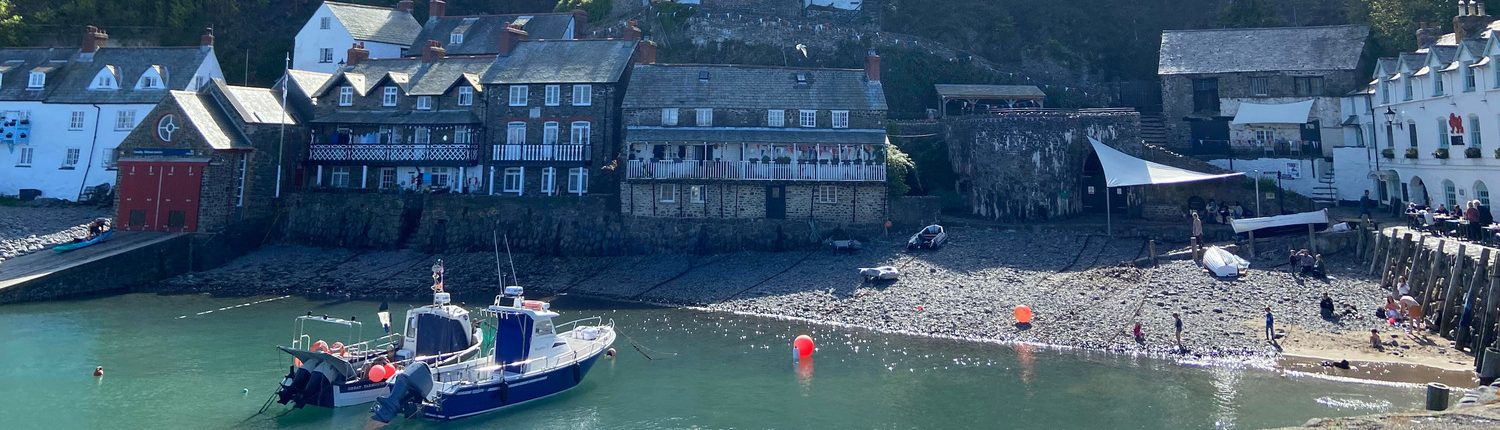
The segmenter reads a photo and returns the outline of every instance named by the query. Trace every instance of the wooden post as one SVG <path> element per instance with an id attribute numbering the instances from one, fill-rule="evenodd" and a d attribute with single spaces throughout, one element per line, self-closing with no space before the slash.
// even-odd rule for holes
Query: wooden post
<path id="1" fill-rule="evenodd" d="M 1315 229 L 1313 224 L 1308 224 L 1307 229 L 1309 237 L 1309 246 L 1308 248 L 1310 253 L 1314 254 L 1318 253 L 1315 234 Z"/>
<path id="2" fill-rule="evenodd" d="M 1475 317 L 1480 316 L 1482 304 L 1475 302 L 1480 298 L 1479 294 L 1483 292 L 1481 287 L 1485 284 L 1487 267 L 1489 263 L 1491 250 L 1487 248 L 1482 248 L 1480 259 L 1474 269 L 1474 273 L 1470 278 L 1468 283 L 1469 287 L 1465 300 L 1465 306 L 1469 307 L 1469 322 L 1460 321 L 1459 332 L 1460 346 L 1467 343 L 1472 353 L 1477 357 L 1479 355 L 1477 350 L 1478 344 L 1477 340 L 1472 337 L 1474 327 L 1477 321 Z"/>
<path id="3" fill-rule="evenodd" d="M 1446 255 L 1443 250 L 1446 243 L 1446 239 L 1439 239 L 1436 250 L 1432 251 L 1427 277 L 1424 281 L 1425 286 L 1424 297 L 1422 304 L 1423 309 L 1428 311 L 1427 315 L 1435 315 L 1431 310 L 1431 305 L 1441 288 L 1438 282 L 1441 277 L 1439 271 L 1441 267 L 1441 263 L 1444 259 Z"/>
<path id="4" fill-rule="evenodd" d="M 1399 270 L 1405 260 L 1405 256 L 1410 247 L 1412 241 L 1410 233 L 1406 233 L 1399 241 L 1393 241 L 1391 248 L 1388 252 L 1389 256 L 1388 261 L 1383 267 L 1381 273 L 1381 286 L 1384 287 L 1394 281 L 1391 277 L 1393 273 Z"/>
<path id="5" fill-rule="evenodd" d="M 1373 275 L 1377 273 L 1376 270 L 1381 262 L 1381 257 L 1383 257 L 1386 251 L 1385 250 L 1389 245 L 1389 240 L 1382 232 L 1376 231 L 1375 237 L 1368 274 Z"/>
<path id="6" fill-rule="evenodd" d="M 1418 240 L 1409 265 L 1404 276 L 1409 284 L 1415 283 L 1415 276 L 1418 272 L 1421 265 L 1423 256 L 1427 254 L 1425 246 L 1426 235 L 1422 235 Z M 1396 291 L 1399 285 L 1393 285 L 1392 292 Z M 1399 295 L 1395 296 L 1399 299 Z"/>
<path id="7" fill-rule="evenodd" d="M 1362 221 L 1359 225 L 1357 236 L 1357 241 L 1355 254 L 1357 261 L 1362 261 L 1365 256 L 1365 244 L 1367 240 L 1365 224 Z"/>
<path id="8" fill-rule="evenodd" d="M 1480 348 L 1476 348 L 1476 362 L 1481 363 L 1486 346 L 1494 345 L 1493 339 L 1496 335 L 1496 327 L 1497 319 L 1500 319 L 1500 258 L 1496 258 L 1493 262 L 1489 274 L 1489 289 L 1485 305 L 1486 309 L 1479 339 Z"/>
<path id="9" fill-rule="evenodd" d="M 1249 240 L 1248 244 L 1249 254 L 1252 260 L 1253 260 L 1256 254 L 1256 248 L 1255 250 L 1256 243 L 1255 230 L 1250 230 L 1248 234 Z"/>
<path id="10" fill-rule="evenodd" d="M 1148 241 L 1148 253 L 1151 265 L 1156 266 L 1157 262 L 1156 243 L 1154 239 Z"/>
<path id="11" fill-rule="evenodd" d="M 1459 287 L 1459 280 L 1464 263 L 1468 259 L 1465 258 L 1466 244 L 1459 243 L 1458 252 L 1454 257 L 1452 267 L 1447 278 L 1448 284 L 1445 288 L 1444 299 L 1440 307 L 1441 311 L 1439 320 L 1439 336 L 1446 336 L 1455 319 L 1452 315 L 1452 311 Z"/>

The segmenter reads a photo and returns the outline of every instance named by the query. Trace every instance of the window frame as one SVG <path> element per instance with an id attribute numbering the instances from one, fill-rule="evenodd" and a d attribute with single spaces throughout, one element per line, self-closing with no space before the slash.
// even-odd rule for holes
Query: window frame
<path id="1" fill-rule="evenodd" d="M 591 133 L 592 131 L 591 122 L 585 121 L 575 121 L 570 124 L 570 144 L 577 145 L 591 145 Z"/>
<path id="2" fill-rule="evenodd" d="M 695 126 L 700 127 L 713 127 L 713 108 L 695 108 Z"/>
<path id="3" fill-rule="evenodd" d="M 524 167 L 507 167 L 502 172 L 502 193 L 514 193 L 518 195 L 522 195 L 524 191 Z"/>
<path id="4" fill-rule="evenodd" d="M 32 167 L 34 160 L 34 153 L 35 147 L 28 145 L 20 145 L 16 163 L 16 167 Z"/>
<path id="5" fill-rule="evenodd" d="M 352 106 L 354 93 L 352 86 L 347 85 L 339 87 L 337 105 L 343 107 Z"/>
<path id="6" fill-rule="evenodd" d="M 849 128 L 850 112 L 847 110 L 836 110 L 831 112 L 831 127 L 837 129 L 845 129 Z M 840 120 L 842 117 L 842 125 Z"/>
<path id="7" fill-rule="evenodd" d="M 350 188 L 352 180 L 351 167 L 349 166 L 331 166 L 329 186 L 332 188 Z"/>
<path id="8" fill-rule="evenodd" d="M 679 113 L 678 108 L 662 108 L 661 117 L 661 126 L 677 126 L 679 123 Z"/>
<path id="9" fill-rule="evenodd" d="M 1465 62 L 1460 64 L 1461 73 L 1463 84 L 1462 92 L 1474 92 L 1478 87 L 1476 74 L 1470 66 L 1470 63 Z"/>
<path id="10" fill-rule="evenodd" d="M 1269 96 L 1270 77 L 1264 76 L 1256 76 L 1254 77 L 1249 77 L 1249 89 L 1251 94 L 1255 96 Z"/>
<path id="11" fill-rule="evenodd" d="M 541 184 L 541 193 L 546 195 L 551 196 L 556 194 L 556 168 L 549 166 L 542 169 Z"/>
<path id="12" fill-rule="evenodd" d="M 472 130 L 466 125 L 459 125 L 454 127 L 454 144 L 472 144 L 474 135 Z"/>
<path id="13" fill-rule="evenodd" d="M 571 87 L 572 95 L 572 106 L 592 106 L 592 84 L 576 84 Z"/>
<path id="14" fill-rule="evenodd" d="M 472 106 L 473 103 L 474 89 L 468 86 L 461 86 L 458 90 L 458 100 L 457 104 L 460 106 Z"/>
<path id="15" fill-rule="evenodd" d="M 398 94 L 396 86 L 384 86 L 382 90 L 382 106 L 387 107 L 392 107 L 397 106 L 399 94 Z"/>
<path id="16" fill-rule="evenodd" d="M 427 127 L 422 127 L 420 126 L 413 129 L 413 144 L 423 145 L 427 145 L 431 144 L 431 138 L 432 130 Z"/>
<path id="17" fill-rule="evenodd" d="M 560 106 L 560 85 L 552 84 L 544 85 L 544 106 Z"/>
<path id="18" fill-rule="evenodd" d="M 527 123 L 522 121 L 514 121 L 506 123 L 506 145 L 525 145 Z"/>
<path id="19" fill-rule="evenodd" d="M 785 111 L 780 109 L 767 109 L 767 127 L 785 127 Z"/>
<path id="20" fill-rule="evenodd" d="M 798 111 L 799 115 L 799 128 L 817 128 L 817 110 L 810 110 L 804 109 Z"/>
<path id="21" fill-rule="evenodd" d="M 661 203 L 676 203 L 677 199 L 678 186 L 674 183 L 670 183 L 666 184 L 657 184 L 658 200 Z M 670 193 L 666 192 L 670 189 Z"/>
<path id="22" fill-rule="evenodd" d="M 45 87 L 46 79 L 46 74 L 42 72 L 31 72 L 28 76 L 28 80 L 27 89 L 41 89 Z"/>
<path id="23" fill-rule="evenodd" d="M 545 145 L 556 145 L 559 143 L 560 133 L 560 124 L 556 121 L 548 121 L 544 123 L 544 130 L 542 144 Z"/>
<path id="24" fill-rule="evenodd" d="M 416 100 L 416 110 L 432 110 L 432 96 L 418 96 Z"/>
<path id="25" fill-rule="evenodd" d="M 86 123 L 86 113 L 83 111 L 72 111 L 70 114 L 70 120 L 68 130 L 75 131 L 83 130 Z"/>
<path id="26" fill-rule="evenodd" d="M 125 110 L 117 111 L 117 116 L 115 124 L 115 131 L 125 131 L 133 129 L 136 125 L 135 116 L 135 110 Z"/>
<path id="27" fill-rule="evenodd" d="M 511 85 L 508 89 L 508 105 L 514 107 L 523 107 L 527 106 L 529 95 L 529 88 L 525 85 Z"/>
<path id="28" fill-rule="evenodd" d="M 381 167 L 379 174 L 379 179 L 377 183 L 378 189 L 387 190 L 399 188 L 399 181 L 397 175 L 397 169 L 393 167 Z"/>
<path id="29" fill-rule="evenodd" d="M 689 202 L 695 204 L 702 204 L 706 203 L 706 191 L 704 185 L 689 185 L 690 197 Z"/>
<path id="30" fill-rule="evenodd" d="M 458 45 L 464 43 L 464 33 L 460 32 L 451 32 L 450 35 L 449 44 L 454 45 Z"/>
<path id="31" fill-rule="evenodd" d="M 818 204 L 838 204 L 838 187 L 834 185 L 819 185 L 814 194 L 814 201 Z"/>
<path id="32" fill-rule="evenodd" d="M 587 190 L 587 184 L 588 180 L 587 169 L 582 167 L 575 167 L 568 170 L 569 177 L 568 188 L 568 193 L 572 194 L 581 195 L 585 194 Z"/>
<path id="33" fill-rule="evenodd" d="M 320 17 L 320 30 L 327 30 L 331 29 L 331 24 L 332 18 L 328 16 Z"/>
<path id="34" fill-rule="evenodd" d="M 333 63 L 333 52 L 332 48 L 319 48 L 319 63 Z"/>
<path id="35" fill-rule="evenodd" d="M 68 147 L 70 148 L 65 148 L 65 156 L 62 167 L 70 169 L 76 167 L 81 158 L 81 148 Z"/>

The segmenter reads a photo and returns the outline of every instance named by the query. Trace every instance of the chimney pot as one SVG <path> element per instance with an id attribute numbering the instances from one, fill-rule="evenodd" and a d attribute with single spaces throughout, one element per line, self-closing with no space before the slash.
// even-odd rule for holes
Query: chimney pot
<path id="1" fill-rule="evenodd" d="M 215 38 L 212 27 L 206 27 L 204 32 L 200 39 L 200 46 L 205 47 L 212 47 L 214 44 Z"/>
<path id="2" fill-rule="evenodd" d="M 438 40 L 429 40 L 426 47 L 424 48 L 422 56 L 422 61 L 428 63 L 432 63 L 442 59 L 446 56 L 446 51 Z"/>
<path id="3" fill-rule="evenodd" d="M 430 0 L 429 5 L 429 10 L 428 19 L 439 18 L 445 16 L 446 10 L 446 1 L 442 0 Z"/>
<path id="4" fill-rule="evenodd" d="M 514 24 L 506 25 L 506 29 L 501 33 L 500 38 L 499 55 L 509 55 L 520 42 L 527 40 L 528 34 L 518 26 Z"/>
<path id="5" fill-rule="evenodd" d="M 575 39 L 586 39 L 588 19 L 589 17 L 587 12 L 580 7 L 575 7 L 572 11 L 574 28 L 572 37 Z"/>
<path id="6" fill-rule="evenodd" d="M 869 82 L 879 82 L 881 77 L 881 58 L 874 50 L 870 50 L 867 55 L 865 65 L 865 71 Z"/>
<path id="7" fill-rule="evenodd" d="M 638 26 L 637 20 L 628 20 L 624 30 L 624 34 L 623 38 L 626 40 L 642 40 L 642 32 Z"/>
<path id="8" fill-rule="evenodd" d="M 363 42 L 355 42 L 348 51 L 345 66 L 354 66 L 361 63 L 369 58 L 369 51 L 366 50 Z"/>
<path id="9" fill-rule="evenodd" d="M 636 62 L 639 64 L 655 64 L 657 61 L 657 45 L 651 41 L 642 41 L 637 44 L 636 55 Z"/>
<path id="10" fill-rule="evenodd" d="M 410 13 L 412 12 L 414 8 L 412 0 L 400 0 L 396 5 L 394 9 L 400 11 Z"/>

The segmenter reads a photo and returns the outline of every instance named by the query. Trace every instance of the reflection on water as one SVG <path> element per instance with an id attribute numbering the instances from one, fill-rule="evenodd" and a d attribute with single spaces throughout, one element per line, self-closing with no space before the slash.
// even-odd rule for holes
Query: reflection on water
<path id="1" fill-rule="evenodd" d="M 1383 399 L 1371 398 L 1370 396 L 1358 394 L 1342 394 L 1334 396 L 1325 396 L 1315 399 L 1319 403 L 1337 409 L 1355 411 L 1383 411 L 1391 409 L 1392 405 L 1389 401 Z"/>
<path id="2" fill-rule="evenodd" d="M 1213 376 L 1214 396 L 1217 412 L 1215 427 L 1220 428 L 1231 428 L 1235 426 L 1235 421 L 1239 405 L 1236 400 L 1237 392 L 1244 370 L 1225 366 L 1212 368 L 1209 370 Z"/>

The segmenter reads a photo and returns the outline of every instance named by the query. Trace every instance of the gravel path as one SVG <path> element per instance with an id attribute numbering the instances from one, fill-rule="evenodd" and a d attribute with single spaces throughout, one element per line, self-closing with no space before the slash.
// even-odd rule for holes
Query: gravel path
<path id="1" fill-rule="evenodd" d="M 1143 255 L 1143 240 L 1063 233 L 1020 233 L 990 229 L 953 228 L 950 244 L 936 251 L 906 253 L 896 237 L 872 240 L 857 254 L 836 254 L 831 251 L 577 258 L 515 256 L 516 273 L 534 297 L 567 293 L 814 320 L 883 330 L 991 341 L 1037 343 L 1157 355 L 1173 354 L 1171 312 L 1181 312 L 1185 323 L 1184 346 L 1190 354 L 1209 357 L 1273 357 L 1277 350 L 1262 339 L 1263 307 L 1272 305 L 1279 324 L 1293 324 L 1307 332 L 1356 336 L 1378 323 L 1366 315 L 1335 324 L 1318 317 L 1318 296 L 1327 290 L 1340 304 L 1351 303 L 1363 314 L 1383 303 L 1385 292 L 1355 264 L 1330 256 L 1328 280 L 1300 280 L 1283 271 L 1264 269 L 1285 260 L 1256 261 L 1247 277 L 1237 281 L 1218 281 L 1188 261 L 1164 261 L 1156 267 L 1138 268 L 1125 263 Z M 299 294 L 334 297 L 427 297 L 431 264 L 439 257 L 447 262 L 449 289 L 476 303 L 486 303 L 498 286 L 493 253 L 434 256 L 407 251 L 362 252 L 272 245 L 215 270 L 177 277 L 152 288 L 164 292 L 207 292 L 226 295 Z M 903 279 L 887 283 L 862 283 L 855 268 L 881 265 L 901 267 Z M 1037 314 L 1032 328 L 1020 329 L 1013 325 L 1012 308 L 1027 303 Z M 1139 345 L 1127 332 L 1136 320 L 1142 321 L 1147 338 Z M 1267 242 L 1260 249 L 1285 249 L 1287 245 Z"/>
<path id="2" fill-rule="evenodd" d="M 0 206 L 0 265 L 5 260 L 49 248 L 53 245 L 69 242 L 76 238 L 85 236 L 87 232 L 87 224 L 95 218 L 112 216 L 109 209 L 90 206 L 80 206 L 59 203 L 51 205 L 42 204 L 23 206 Z"/>

